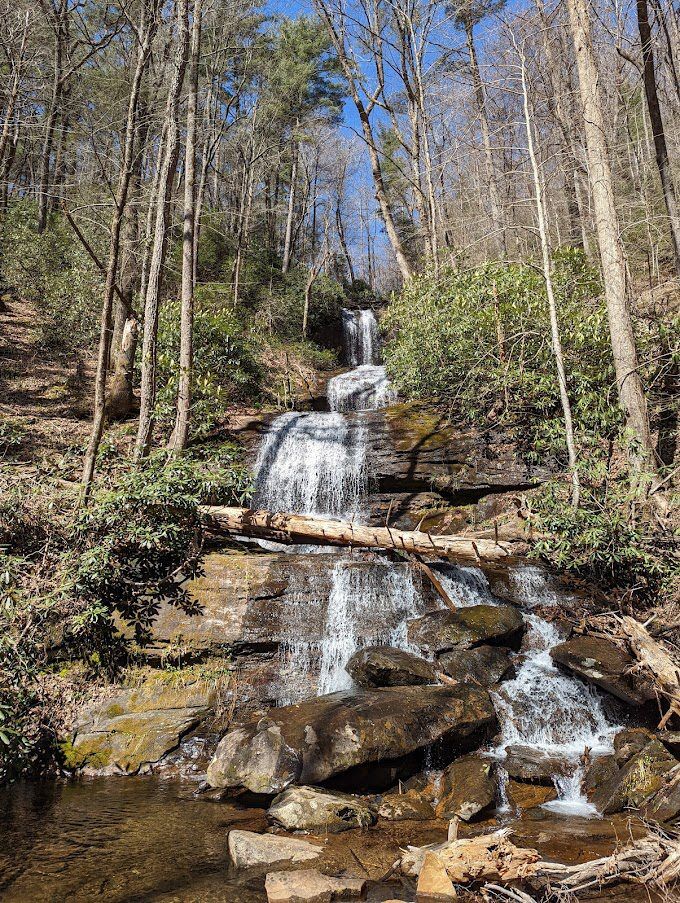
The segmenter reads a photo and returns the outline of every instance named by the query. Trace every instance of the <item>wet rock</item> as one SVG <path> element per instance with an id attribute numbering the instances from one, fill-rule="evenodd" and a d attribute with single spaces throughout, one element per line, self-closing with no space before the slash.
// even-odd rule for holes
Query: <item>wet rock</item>
<path id="1" fill-rule="evenodd" d="M 635 755 L 641 752 L 644 747 L 653 739 L 653 735 L 644 728 L 634 728 L 621 731 L 615 736 L 613 743 L 615 752 L 615 758 L 617 765 L 621 768 Z"/>
<path id="2" fill-rule="evenodd" d="M 409 652 L 390 647 L 371 647 L 356 651 L 345 668 L 359 686 L 366 688 L 433 684 L 437 682 L 435 667 L 426 660 Z"/>
<path id="3" fill-rule="evenodd" d="M 600 787 L 614 778 L 621 771 L 614 754 L 601 756 L 594 760 L 586 770 L 583 781 L 583 790 L 590 799 L 593 793 Z"/>
<path id="4" fill-rule="evenodd" d="M 430 802 L 415 790 L 408 790 L 404 793 L 395 793 L 385 794 L 380 797 L 378 809 L 378 816 L 386 820 L 394 821 L 417 820 L 427 820 L 435 818 L 435 812 Z"/>
<path id="5" fill-rule="evenodd" d="M 474 605 L 454 611 L 444 610 L 433 612 L 408 622 L 408 638 L 410 643 L 417 646 L 427 653 L 436 654 L 446 652 L 457 647 L 467 649 L 482 644 L 518 646 L 524 632 L 524 620 L 519 610 L 509 605 Z"/>
<path id="6" fill-rule="evenodd" d="M 641 706 L 655 698 L 652 687 L 638 674 L 629 673 L 636 663 L 630 655 L 613 643 L 603 638 L 588 636 L 579 636 L 553 648 L 550 653 L 553 660 L 582 679 L 599 687 L 612 694 L 631 706 Z"/>
<path id="7" fill-rule="evenodd" d="M 385 410 L 361 414 L 367 437 L 367 459 L 370 463 L 372 477 L 381 492 L 430 492 L 434 488 L 460 501 L 469 503 L 490 492 L 497 491 L 517 490 L 538 484 L 548 477 L 548 471 L 543 468 L 531 468 L 524 463 L 509 435 L 500 430 L 495 434 L 481 435 L 473 428 L 447 423 L 441 414 L 420 403 L 395 404 Z"/>
<path id="8" fill-rule="evenodd" d="M 439 798 L 436 807 L 436 814 L 440 817 L 449 819 L 457 816 L 465 821 L 469 821 L 481 812 L 494 804 L 496 796 L 496 785 L 494 764 L 488 759 L 474 755 L 459 758 L 443 771 L 438 782 Z"/>
<path id="9" fill-rule="evenodd" d="M 666 822 L 676 819 L 680 813 L 680 763 L 676 763 L 675 767 L 665 774 L 662 786 L 648 803 L 645 808 L 645 814 L 649 817 L 661 822 Z"/>
<path id="10" fill-rule="evenodd" d="M 336 693 L 312 699 L 296 705 L 271 709 L 265 716 L 236 726 L 222 738 L 207 772 L 208 782 L 214 787 L 245 787 L 256 793 L 277 793 L 294 783 L 319 784 L 356 766 L 398 759 L 439 741 L 451 752 L 490 733 L 496 724 L 495 712 L 487 691 L 464 685 L 454 687 L 434 686 L 387 688 Z"/>
<path id="11" fill-rule="evenodd" d="M 270 834 L 258 834 L 250 831 L 232 830 L 228 836 L 228 847 L 231 860 L 237 868 L 246 868 L 268 866 L 283 862 L 298 863 L 308 861 L 318 857 L 324 849 L 320 846 L 297 838 L 291 838 Z"/>
<path id="12" fill-rule="evenodd" d="M 456 649 L 443 654 L 438 658 L 437 663 L 447 675 L 458 681 L 472 683 L 486 687 L 490 687 L 504 679 L 514 675 L 514 666 L 509 655 L 509 650 L 504 648 L 484 645 L 469 650 L 461 649 Z"/>
<path id="13" fill-rule="evenodd" d="M 543 752 L 530 747 L 518 746 L 509 746 L 506 751 L 508 755 L 502 764 L 510 776 L 516 780 L 525 782 L 552 785 L 552 779 L 554 775 L 560 775 L 565 773 L 565 762 L 560 758 L 548 756 Z"/>
<path id="14" fill-rule="evenodd" d="M 292 872 L 274 872 L 266 876 L 265 887 L 268 903 L 331 903 L 342 900 L 363 899 L 365 895 L 366 883 L 363 879 L 328 877 L 316 869 Z"/>
<path id="15" fill-rule="evenodd" d="M 416 903 L 445 903 L 456 898 L 456 892 L 447 872 L 444 864 L 437 854 L 433 852 L 426 852 L 418 879 L 416 894 Z"/>
<path id="16" fill-rule="evenodd" d="M 195 728 L 211 713 L 216 696 L 214 685 L 197 679 L 181 685 L 170 683 L 167 678 L 153 676 L 139 687 L 116 689 L 103 698 L 85 705 L 77 717 L 74 735 L 71 740 L 62 745 L 66 767 L 73 769 L 81 769 L 88 774 L 134 774 L 146 770 L 179 745 L 182 737 Z"/>
<path id="17" fill-rule="evenodd" d="M 676 757 L 680 756 L 680 731 L 672 731 L 662 730 L 657 733 L 657 739 L 665 745 Z"/>
<path id="18" fill-rule="evenodd" d="M 615 774 L 595 791 L 591 801 L 602 814 L 611 814 L 628 808 L 645 810 L 647 804 L 666 784 L 666 778 L 677 766 L 678 762 L 664 746 L 656 740 L 652 740 L 639 752 L 633 755 L 624 768 Z"/>
<path id="19" fill-rule="evenodd" d="M 289 788 L 275 798 L 267 813 L 268 819 L 273 823 L 287 830 L 297 830 L 321 833 L 338 833 L 349 829 L 368 827 L 376 822 L 376 813 L 373 807 L 359 798 L 351 795 L 319 788 L 302 786 Z"/>
<path id="20" fill-rule="evenodd" d="M 557 793 L 553 785 L 549 786 L 535 784 L 531 784 L 510 779 L 507 783 L 506 790 L 508 801 L 514 809 L 526 810 L 536 808 L 541 806 L 545 803 L 553 800 L 557 798 Z"/>

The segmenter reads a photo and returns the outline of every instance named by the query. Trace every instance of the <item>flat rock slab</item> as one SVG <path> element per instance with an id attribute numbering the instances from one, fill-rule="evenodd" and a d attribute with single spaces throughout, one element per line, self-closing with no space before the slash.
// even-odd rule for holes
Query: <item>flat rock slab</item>
<path id="1" fill-rule="evenodd" d="M 240 830 L 231 830 L 228 836 L 228 849 L 231 860 L 236 867 L 240 869 L 269 866 L 284 862 L 295 864 L 315 859 L 324 851 L 322 846 L 300 839 Z"/>
<path id="2" fill-rule="evenodd" d="M 376 822 L 376 810 L 358 797 L 319 788 L 302 786 L 289 788 L 275 798 L 267 813 L 268 819 L 274 824 L 291 831 L 300 831 L 338 833 L 351 829 L 368 827 Z"/>
<path id="3" fill-rule="evenodd" d="M 474 605 L 453 611 L 447 610 L 433 612 L 408 622 L 408 638 L 410 643 L 431 654 L 440 654 L 456 648 L 468 649 L 483 644 L 519 647 L 525 628 L 524 620 L 520 611 L 512 605 Z"/>
<path id="4" fill-rule="evenodd" d="M 411 790 L 404 793 L 391 793 L 382 795 L 379 802 L 378 811 L 379 817 L 390 821 L 423 820 L 435 819 L 435 812 L 431 803 L 416 791 Z"/>
<path id="5" fill-rule="evenodd" d="M 331 903 L 343 900 L 361 899 L 365 898 L 366 883 L 363 879 L 329 877 L 317 870 L 305 870 L 294 872 L 275 872 L 267 875 L 265 885 L 268 903 Z"/>
<path id="6" fill-rule="evenodd" d="M 549 653 L 555 662 L 584 680 L 597 686 L 632 706 L 641 706 L 655 698 L 652 686 L 638 675 L 630 673 L 636 663 L 632 656 L 613 643 L 603 638 L 588 636 L 581 636 L 554 647 Z"/>
<path id="7" fill-rule="evenodd" d="M 79 713 L 73 738 L 64 747 L 66 765 L 90 774 L 134 774 L 157 762 L 168 752 L 178 746 L 182 737 L 197 726 L 211 713 L 215 696 L 214 687 L 207 682 L 195 680 L 185 684 L 173 684 L 163 677 L 149 679 L 139 687 L 115 689 L 104 698 L 87 704 Z"/>
<path id="8" fill-rule="evenodd" d="M 553 782 L 553 776 L 566 774 L 568 768 L 567 764 L 561 759 L 548 755 L 541 751 L 530 747 L 520 746 L 509 746 L 506 751 L 507 755 L 503 765 L 510 776 L 516 780 L 531 783 L 537 783 L 552 786 Z"/>
<path id="9" fill-rule="evenodd" d="M 437 663 L 447 675 L 458 681 L 472 683 L 485 687 L 490 687 L 504 679 L 513 676 L 515 669 L 508 649 L 501 647 L 483 645 L 472 649 L 455 649 L 439 656 Z"/>
<path id="10" fill-rule="evenodd" d="M 466 685 L 386 688 L 334 693 L 290 706 L 271 709 L 264 717 L 237 725 L 222 738 L 207 772 L 208 782 L 214 787 L 245 787 L 255 793 L 276 794 L 292 784 L 319 784 L 356 766 L 399 759 L 440 740 L 454 750 L 465 745 L 471 736 L 482 741 L 494 728 L 498 720 L 487 691 Z"/>
<path id="11" fill-rule="evenodd" d="M 346 669 L 358 686 L 367 688 L 424 685 L 437 683 L 436 671 L 433 665 L 424 658 L 399 649 L 384 646 L 364 648 L 355 653 L 348 662 Z"/>

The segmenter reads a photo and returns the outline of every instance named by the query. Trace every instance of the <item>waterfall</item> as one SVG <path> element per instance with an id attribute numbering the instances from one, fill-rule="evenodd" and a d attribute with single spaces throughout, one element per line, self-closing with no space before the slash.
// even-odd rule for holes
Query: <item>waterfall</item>
<path id="1" fill-rule="evenodd" d="M 614 734 L 621 728 L 608 722 L 599 696 L 595 690 L 559 671 L 550 657 L 550 650 L 564 640 L 556 626 L 531 612 L 532 608 L 557 604 L 558 597 L 539 568 L 524 567 L 513 570 L 510 576 L 522 604 L 528 626 L 521 652 L 517 657 L 517 670 L 514 679 L 502 683 L 493 696 L 501 728 L 499 741 L 490 754 L 502 764 L 509 746 L 528 747 L 564 763 L 564 773 L 552 775 L 559 799 L 545 805 L 549 810 L 586 816 L 595 814 L 594 806 L 589 804 L 582 791 L 583 770 L 579 762 L 587 747 L 595 757 L 612 751 Z M 486 576 L 478 568 L 437 565 L 436 569 L 450 598 L 461 607 L 477 604 L 498 604 L 491 594 Z M 501 775 L 507 783 L 507 775 L 501 767 Z"/>
<path id="2" fill-rule="evenodd" d="M 331 594 L 329 598 L 324 635 L 320 651 L 320 672 L 318 690 L 319 695 L 351 687 L 352 681 L 344 666 L 359 648 L 377 645 L 386 645 L 407 648 L 406 625 L 408 620 L 417 616 L 421 612 L 420 596 L 413 584 L 412 571 L 409 565 L 396 565 L 386 561 L 377 561 L 358 566 L 346 560 L 337 563 L 333 569 Z"/>
<path id="3" fill-rule="evenodd" d="M 376 410 L 387 406 L 396 400 L 396 394 L 387 377 L 385 367 L 376 365 L 364 364 L 348 372 L 334 377 L 328 382 L 327 393 L 330 410 L 338 412 Z"/>
<path id="4" fill-rule="evenodd" d="M 343 309 L 342 313 L 343 335 L 346 358 L 349 365 L 355 367 L 366 364 L 374 364 L 378 362 L 379 336 L 377 322 L 373 311 L 369 309 L 354 311 Z"/>
<path id="5" fill-rule="evenodd" d="M 365 440 L 361 424 L 352 425 L 339 413 L 286 413 L 276 419 L 264 439 L 255 466 L 256 475 L 255 506 L 274 511 L 285 511 L 306 514 L 318 514 L 334 517 L 350 517 L 359 514 L 360 501 L 367 484 Z"/>

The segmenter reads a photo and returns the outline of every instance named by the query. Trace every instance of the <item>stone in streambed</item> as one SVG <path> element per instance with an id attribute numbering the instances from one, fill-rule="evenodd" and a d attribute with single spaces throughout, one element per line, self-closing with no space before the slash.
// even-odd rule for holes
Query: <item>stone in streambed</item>
<path id="1" fill-rule="evenodd" d="M 518 647 L 521 642 L 525 627 L 523 617 L 518 609 L 509 605 L 474 605 L 453 611 L 447 610 L 436 611 L 408 622 L 408 641 L 428 654 L 439 654 L 457 648 L 467 649 L 482 644 L 499 645 Z"/>
<path id="2" fill-rule="evenodd" d="M 365 895 L 366 883 L 363 879 L 328 877 L 316 869 L 292 872 L 273 872 L 266 876 L 265 887 L 268 903 L 332 903 L 343 900 L 363 899 Z"/>
<path id="3" fill-rule="evenodd" d="M 675 767 L 665 774 L 662 785 L 652 799 L 646 804 L 645 811 L 646 816 L 661 822 L 671 821 L 680 815 L 680 761 Z"/>
<path id="4" fill-rule="evenodd" d="M 529 783 L 537 783 L 552 787 L 552 776 L 566 774 L 566 763 L 561 759 L 549 756 L 541 751 L 528 747 L 516 745 L 507 747 L 505 759 L 502 764 L 512 779 Z"/>
<path id="5" fill-rule="evenodd" d="M 287 830 L 297 830 L 321 833 L 338 833 L 350 829 L 368 827 L 376 822 L 376 813 L 373 807 L 359 798 L 351 795 L 319 788 L 302 786 L 289 788 L 275 798 L 267 813 L 269 821 Z"/>
<path id="6" fill-rule="evenodd" d="M 445 903 L 456 898 L 456 892 L 442 861 L 436 853 L 426 851 L 420 871 L 416 892 L 416 903 Z"/>
<path id="7" fill-rule="evenodd" d="M 435 818 L 435 812 L 433 807 L 427 799 L 415 790 L 408 790 L 404 793 L 391 793 L 382 795 L 379 800 L 378 816 L 386 820 L 393 821 L 418 820 L 427 820 Z"/>
<path id="8" fill-rule="evenodd" d="M 610 754 L 596 758 L 588 767 L 585 773 L 583 781 L 583 790 L 590 799 L 600 786 L 612 780 L 620 771 L 615 755 Z"/>
<path id="9" fill-rule="evenodd" d="M 437 782 L 438 800 L 436 807 L 437 816 L 449 819 L 457 816 L 465 821 L 469 821 L 484 810 L 494 805 L 496 796 L 496 785 L 494 764 L 488 759 L 473 754 L 456 760 L 442 772 Z"/>
<path id="10" fill-rule="evenodd" d="M 165 754 L 178 746 L 182 737 L 196 727 L 211 713 L 216 695 L 213 684 L 198 679 L 179 685 L 169 682 L 165 676 L 151 676 L 138 687 L 120 688 L 111 691 L 102 699 L 97 699 L 85 705 L 78 714 L 74 736 L 63 747 L 67 768 L 81 769 L 87 774 L 135 774 L 158 762 Z"/>
<path id="11" fill-rule="evenodd" d="M 270 834 L 259 834 L 254 832 L 239 830 L 231 830 L 228 836 L 228 847 L 230 858 L 237 868 L 263 867 L 285 862 L 296 864 L 317 858 L 323 850 L 321 846 L 296 838 L 291 838 Z"/>
<path id="12" fill-rule="evenodd" d="M 243 786 L 256 793 L 275 794 L 292 784 L 319 784 L 356 766 L 395 761 L 441 740 L 450 752 L 488 736 L 498 722 L 488 692 L 466 685 L 386 688 L 333 693 L 295 705 L 271 709 L 265 716 L 236 726 L 222 738 L 207 772 L 208 783 L 215 788 Z"/>
<path id="13" fill-rule="evenodd" d="M 513 676 L 515 670 L 507 648 L 483 645 L 472 649 L 455 649 L 439 656 L 437 663 L 444 673 L 458 681 L 472 683 L 485 687 L 490 687 L 506 678 Z"/>
<path id="14" fill-rule="evenodd" d="M 575 674 L 582 679 L 612 694 L 631 706 L 640 706 L 656 698 L 652 686 L 640 675 L 631 672 L 636 662 L 629 654 L 613 643 L 603 638 L 588 636 L 580 636 L 554 647 L 550 652 L 553 661 Z"/>
<path id="15" fill-rule="evenodd" d="M 603 815 L 611 814 L 628 808 L 645 811 L 653 806 L 653 798 L 667 786 L 667 779 L 679 764 L 675 757 L 656 740 L 652 740 L 639 752 L 633 755 L 623 769 L 616 773 L 596 790 L 590 800 Z"/>
<path id="16" fill-rule="evenodd" d="M 517 781 L 513 779 L 509 779 L 506 786 L 506 792 L 509 803 L 514 809 L 525 810 L 536 808 L 544 804 L 557 798 L 557 793 L 554 786 L 548 786 Z"/>
<path id="17" fill-rule="evenodd" d="M 643 728 L 624 729 L 615 735 L 613 743 L 615 752 L 615 759 L 617 764 L 621 769 L 635 755 L 641 752 L 644 747 L 653 739 L 653 735 L 647 730 Z"/>
<path id="18" fill-rule="evenodd" d="M 390 647 L 370 647 L 357 651 L 348 662 L 346 669 L 356 683 L 363 688 L 387 687 L 437 684 L 436 671 L 433 665 L 423 658 L 408 652 Z"/>

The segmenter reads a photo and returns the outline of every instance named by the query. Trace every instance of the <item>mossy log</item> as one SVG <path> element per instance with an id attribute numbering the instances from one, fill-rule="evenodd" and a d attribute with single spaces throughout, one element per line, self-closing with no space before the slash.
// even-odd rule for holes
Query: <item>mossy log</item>
<path id="1" fill-rule="evenodd" d="M 377 527 L 355 524 L 351 522 L 289 513 L 275 513 L 263 510 L 214 506 L 203 506 L 200 510 L 205 525 L 214 532 L 240 535 L 284 543 L 314 544 L 372 549 L 394 549 L 406 553 L 467 562 L 495 562 L 527 553 L 528 545 L 521 541 L 504 541 L 470 535 L 433 535 L 427 532 L 398 530 L 390 527 Z"/>

